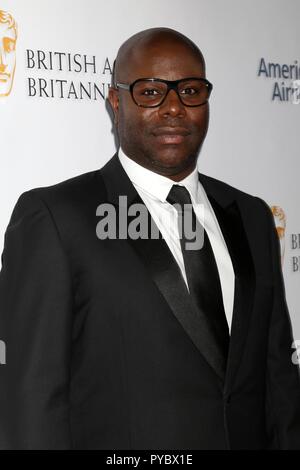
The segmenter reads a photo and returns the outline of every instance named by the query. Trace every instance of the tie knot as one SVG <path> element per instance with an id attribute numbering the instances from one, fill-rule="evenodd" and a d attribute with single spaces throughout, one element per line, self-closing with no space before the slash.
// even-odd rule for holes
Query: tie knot
<path id="1" fill-rule="evenodd" d="M 186 205 L 190 205 L 192 204 L 190 195 L 188 190 L 183 186 L 177 185 L 173 185 L 170 191 L 166 200 L 172 205 L 177 204 L 181 207 L 181 209 Z"/>

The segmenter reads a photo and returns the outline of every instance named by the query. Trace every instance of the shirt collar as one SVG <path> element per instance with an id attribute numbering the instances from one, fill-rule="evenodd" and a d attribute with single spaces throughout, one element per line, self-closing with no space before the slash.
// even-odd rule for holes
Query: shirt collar
<path id="1" fill-rule="evenodd" d="M 121 163 L 128 176 L 134 185 L 145 191 L 153 197 L 160 200 L 161 202 L 165 202 L 168 195 L 173 184 L 178 184 L 186 187 L 191 195 L 192 200 L 197 201 L 198 183 L 198 172 L 197 167 L 185 178 L 179 182 L 175 182 L 171 179 L 147 169 L 129 158 L 120 147 L 118 152 L 118 156 Z"/>

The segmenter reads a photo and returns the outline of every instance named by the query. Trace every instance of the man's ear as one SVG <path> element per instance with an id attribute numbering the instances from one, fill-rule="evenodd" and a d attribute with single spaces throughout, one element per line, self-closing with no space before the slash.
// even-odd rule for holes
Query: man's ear
<path id="1" fill-rule="evenodd" d="M 108 99 L 113 111 L 114 115 L 114 124 L 116 125 L 118 124 L 119 106 L 119 96 L 118 92 L 115 88 L 111 87 L 110 86 L 109 92 Z"/>

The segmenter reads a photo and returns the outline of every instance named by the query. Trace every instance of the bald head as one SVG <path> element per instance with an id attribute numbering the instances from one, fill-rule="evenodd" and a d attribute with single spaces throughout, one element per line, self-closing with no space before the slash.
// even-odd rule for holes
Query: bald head
<path id="1" fill-rule="evenodd" d="M 205 74 L 205 63 L 204 58 L 200 50 L 195 43 L 181 33 L 169 28 L 153 28 L 142 31 L 134 35 L 123 43 L 118 52 L 114 65 L 112 81 L 114 86 L 117 82 L 127 82 L 133 64 L 138 63 L 144 59 L 161 51 L 162 47 L 170 45 L 177 45 L 180 50 L 187 49 L 198 61 L 204 76 Z"/>

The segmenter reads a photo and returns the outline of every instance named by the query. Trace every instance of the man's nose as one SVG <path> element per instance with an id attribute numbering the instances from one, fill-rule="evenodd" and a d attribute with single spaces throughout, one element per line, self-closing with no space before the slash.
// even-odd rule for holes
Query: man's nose
<path id="1" fill-rule="evenodd" d="M 183 116 L 186 114 L 186 110 L 184 105 L 181 101 L 177 93 L 174 89 L 171 89 L 168 93 L 164 101 L 160 107 L 159 110 L 160 114 L 165 115 L 179 116 Z"/>

